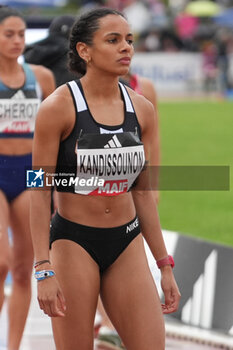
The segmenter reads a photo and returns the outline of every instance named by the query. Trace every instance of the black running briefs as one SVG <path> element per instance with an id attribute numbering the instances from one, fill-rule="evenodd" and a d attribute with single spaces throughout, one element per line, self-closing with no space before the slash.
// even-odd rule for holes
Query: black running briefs
<path id="1" fill-rule="evenodd" d="M 108 228 L 99 228 L 82 225 L 68 220 L 62 217 L 57 212 L 51 221 L 50 238 L 50 247 L 55 240 L 62 239 L 67 239 L 75 242 L 85 249 L 91 256 L 99 266 L 100 272 L 104 272 L 119 256 L 127 247 L 134 238 L 141 232 L 140 227 L 139 220 L 137 216 L 132 220 L 126 224 L 121 226 Z"/>

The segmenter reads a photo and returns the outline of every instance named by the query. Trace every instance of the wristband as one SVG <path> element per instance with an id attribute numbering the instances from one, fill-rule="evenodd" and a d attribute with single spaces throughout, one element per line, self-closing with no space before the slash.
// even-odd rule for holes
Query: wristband
<path id="1" fill-rule="evenodd" d="M 36 281 L 40 281 L 53 276 L 55 275 L 55 272 L 52 270 L 40 270 L 42 271 L 38 271 L 34 273 L 34 277 L 38 280 Z"/>
<path id="2" fill-rule="evenodd" d="M 159 269 L 164 266 L 168 265 L 172 265 L 171 266 L 173 269 L 175 265 L 173 257 L 170 255 L 169 255 L 166 257 L 156 261 L 157 265 Z"/>
<path id="3" fill-rule="evenodd" d="M 42 261 L 38 261 L 34 263 L 34 268 L 36 268 L 41 265 L 45 263 L 49 263 L 50 265 L 50 260 L 40 260 Z"/>

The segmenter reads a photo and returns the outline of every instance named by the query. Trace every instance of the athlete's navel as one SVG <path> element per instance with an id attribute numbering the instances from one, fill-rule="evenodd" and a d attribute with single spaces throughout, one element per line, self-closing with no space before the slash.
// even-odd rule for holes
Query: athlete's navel
<path id="1" fill-rule="evenodd" d="M 105 211 L 106 214 L 110 213 L 110 209 L 108 208 L 106 208 Z"/>

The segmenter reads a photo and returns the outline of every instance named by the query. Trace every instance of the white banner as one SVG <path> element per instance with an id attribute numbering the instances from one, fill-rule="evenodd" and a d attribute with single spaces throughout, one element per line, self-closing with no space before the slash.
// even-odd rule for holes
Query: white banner
<path id="1" fill-rule="evenodd" d="M 136 53 L 132 62 L 132 71 L 142 76 L 152 79 L 155 85 L 158 95 L 165 95 L 163 96 L 172 95 L 186 95 L 200 93 L 202 89 L 202 57 L 200 54 L 192 53 Z"/>

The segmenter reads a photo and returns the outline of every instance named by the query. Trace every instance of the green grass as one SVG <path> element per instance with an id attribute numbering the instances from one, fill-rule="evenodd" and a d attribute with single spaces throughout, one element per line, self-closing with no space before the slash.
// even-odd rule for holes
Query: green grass
<path id="1" fill-rule="evenodd" d="M 230 166 L 230 191 L 161 191 L 160 196 L 159 211 L 162 228 L 177 231 L 181 233 L 194 236 L 228 245 L 233 246 L 233 189 L 232 191 L 233 177 L 232 171 L 233 165 L 233 101 L 220 101 L 218 102 L 173 102 L 169 103 L 161 102 L 159 105 L 162 165 L 226 165 Z"/>

